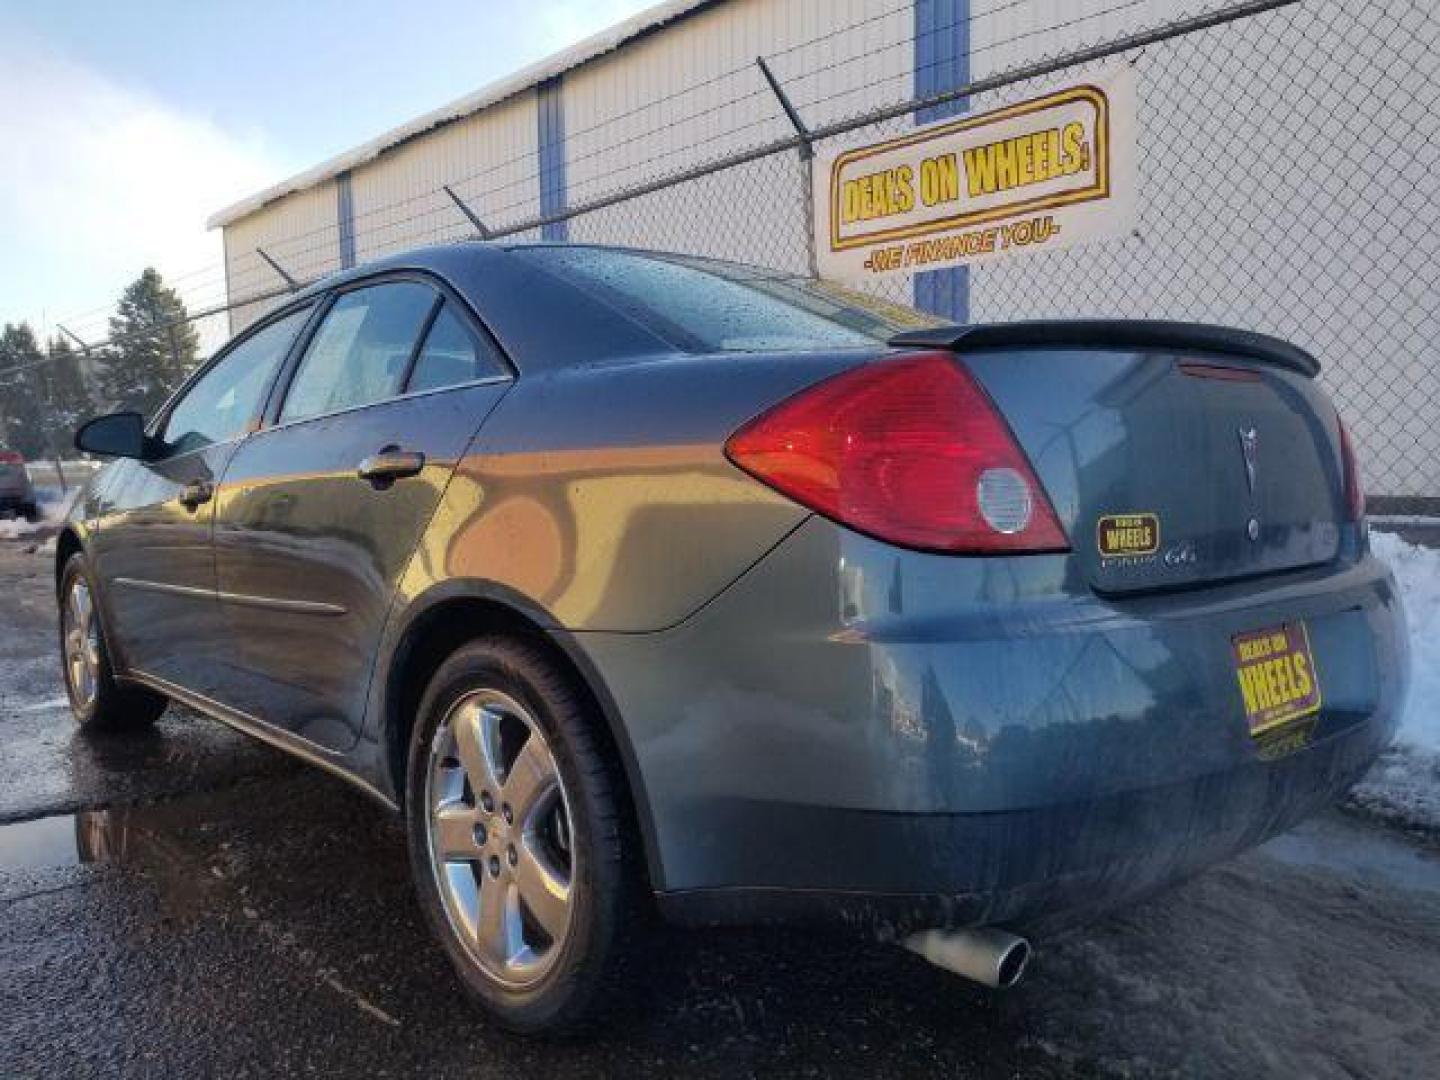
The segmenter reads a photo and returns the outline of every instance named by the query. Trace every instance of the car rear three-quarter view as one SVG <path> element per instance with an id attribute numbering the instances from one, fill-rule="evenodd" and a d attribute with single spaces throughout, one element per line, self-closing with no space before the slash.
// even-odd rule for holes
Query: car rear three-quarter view
<path id="1" fill-rule="evenodd" d="M 75 506 L 56 556 L 67 683 L 77 716 L 95 727 L 147 723 L 173 698 L 347 777 L 405 815 L 419 900 L 464 983 L 508 1025 L 553 1030 L 589 1017 L 626 970 L 625 954 L 648 909 L 690 924 L 813 920 L 887 935 L 954 971 L 997 987 L 1019 978 L 1033 938 L 1187 875 L 1283 830 L 1342 793 L 1389 742 L 1407 681 L 1407 648 L 1393 579 L 1369 553 L 1359 472 L 1349 439 L 1304 350 L 1263 335 L 1185 323 L 1085 321 L 956 326 L 819 281 L 707 260 L 599 246 L 454 244 L 394 257 L 313 285 L 241 335 L 149 421 L 120 413 L 81 430 L 81 447 L 117 456 Z"/>

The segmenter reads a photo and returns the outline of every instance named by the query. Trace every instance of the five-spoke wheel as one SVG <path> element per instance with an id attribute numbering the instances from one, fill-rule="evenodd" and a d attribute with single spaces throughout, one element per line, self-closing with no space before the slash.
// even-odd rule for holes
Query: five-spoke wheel
<path id="1" fill-rule="evenodd" d="M 139 729 L 151 724 L 163 711 L 167 703 L 165 698 L 144 688 L 119 682 L 112 667 L 96 597 L 85 556 L 77 553 L 71 556 L 62 569 L 58 592 L 61 665 L 65 684 L 75 719 L 86 729 L 114 731 Z"/>
<path id="2" fill-rule="evenodd" d="M 525 985 L 544 975 L 562 947 L 569 927 L 574 864 L 568 803 L 555 760 L 535 719 L 517 700 L 497 690 L 477 690 L 457 700 L 432 738 L 427 799 L 431 821 L 430 850 L 437 884 L 456 935 L 472 949 L 476 961 L 496 980 L 509 985 Z"/>
<path id="3" fill-rule="evenodd" d="M 638 847 L 623 808 L 623 774 L 606 735 L 606 721 L 562 658 L 535 639 L 486 637 L 457 648 L 431 675 L 411 732 L 407 769 L 406 803 L 409 847 L 421 904 L 464 985 L 510 1028 L 523 1031 L 556 1031 L 594 1017 L 597 1006 L 617 999 L 628 968 L 623 961 L 639 898 Z"/>
<path id="4" fill-rule="evenodd" d="M 79 711 L 88 710 L 94 703 L 99 686 L 101 660 L 99 630 L 94 606 L 88 584 L 83 576 L 75 575 L 70 581 L 63 601 L 61 614 L 64 669 L 72 704 Z"/>

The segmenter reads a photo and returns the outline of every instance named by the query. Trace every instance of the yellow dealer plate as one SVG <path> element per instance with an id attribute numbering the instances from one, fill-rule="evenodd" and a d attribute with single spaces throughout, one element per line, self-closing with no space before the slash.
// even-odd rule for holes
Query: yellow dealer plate
<path id="1" fill-rule="evenodd" d="M 1231 640 L 1237 676 L 1250 733 L 1254 736 L 1318 712 L 1323 704 L 1320 684 L 1306 626 L 1302 621 L 1236 635 Z"/>

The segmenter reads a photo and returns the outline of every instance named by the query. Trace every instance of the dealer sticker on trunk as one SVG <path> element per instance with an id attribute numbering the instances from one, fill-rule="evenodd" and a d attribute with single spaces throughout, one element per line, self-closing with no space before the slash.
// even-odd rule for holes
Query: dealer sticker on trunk
<path id="1" fill-rule="evenodd" d="M 1322 704 L 1321 692 L 1307 629 L 1302 621 L 1267 629 L 1237 634 L 1231 640 L 1237 675 L 1250 732 L 1254 736 L 1318 712 Z"/>
<path id="2" fill-rule="evenodd" d="M 1160 522 L 1156 513 L 1136 513 L 1103 515 L 1097 522 L 1097 547 L 1102 559 L 1153 555 L 1158 551 L 1160 544 Z"/>

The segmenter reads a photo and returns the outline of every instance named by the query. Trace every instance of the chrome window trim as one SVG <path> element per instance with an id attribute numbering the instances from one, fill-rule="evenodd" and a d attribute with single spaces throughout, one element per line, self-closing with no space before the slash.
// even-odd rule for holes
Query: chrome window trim
<path id="1" fill-rule="evenodd" d="M 456 384 L 419 391 L 403 393 L 352 406 L 274 423 L 249 433 L 248 437 L 262 436 L 269 432 L 287 430 L 307 424 L 369 409 L 456 391 L 490 385 L 514 382 L 514 376 L 499 374 Z"/>

